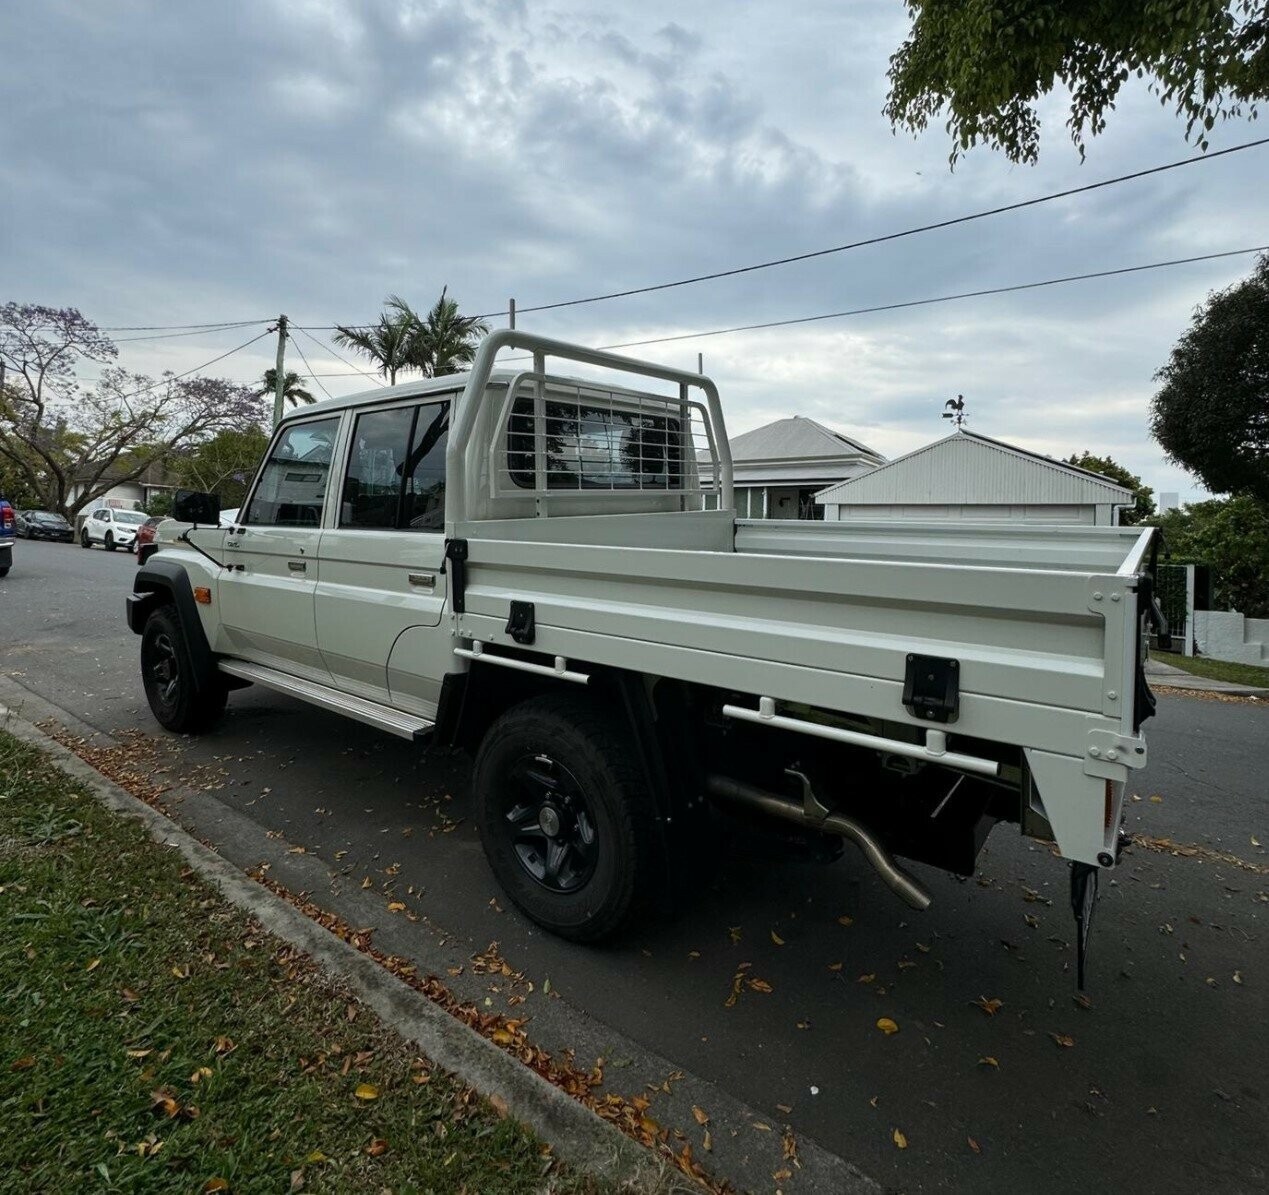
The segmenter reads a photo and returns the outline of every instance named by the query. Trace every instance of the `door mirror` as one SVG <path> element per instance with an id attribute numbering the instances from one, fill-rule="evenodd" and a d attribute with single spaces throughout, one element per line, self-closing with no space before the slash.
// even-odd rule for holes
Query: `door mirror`
<path id="1" fill-rule="evenodd" d="M 179 489 L 175 492 L 172 508 L 172 517 L 178 521 L 215 526 L 219 525 L 220 504 L 216 495 L 208 493 Z"/>

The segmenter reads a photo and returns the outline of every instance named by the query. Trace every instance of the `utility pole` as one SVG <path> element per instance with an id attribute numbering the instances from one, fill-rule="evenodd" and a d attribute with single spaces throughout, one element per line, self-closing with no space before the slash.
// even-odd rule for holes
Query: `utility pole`
<path id="1" fill-rule="evenodd" d="M 276 429 L 282 418 L 283 412 L 285 383 L 284 366 L 285 347 L 287 336 L 288 320 L 286 314 L 281 314 L 278 319 L 277 329 L 278 335 L 275 369 L 275 386 L 273 420 L 273 425 Z"/>
<path id="2" fill-rule="evenodd" d="M 512 297 L 509 301 L 509 328 L 513 331 L 516 327 L 516 300 Z"/>
<path id="3" fill-rule="evenodd" d="M 704 375 L 703 358 L 703 353 L 698 352 L 698 374 Z"/>

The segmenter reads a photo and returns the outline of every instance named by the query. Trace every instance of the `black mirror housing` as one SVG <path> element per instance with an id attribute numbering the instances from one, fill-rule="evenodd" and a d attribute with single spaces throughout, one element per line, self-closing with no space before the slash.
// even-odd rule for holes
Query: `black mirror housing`
<path id="1" fill-rule="evenodd" d="M 215 526 L 219 525 L 220 503 L 218 498 L 215 494 L 179 489 L 175 491 L 172 508 L 172 516 L 176 521 Z"/>

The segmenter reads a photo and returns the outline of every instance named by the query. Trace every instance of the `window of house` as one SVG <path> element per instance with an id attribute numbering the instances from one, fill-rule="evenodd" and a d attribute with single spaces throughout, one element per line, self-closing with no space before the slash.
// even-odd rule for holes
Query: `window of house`
<path id="1" fill-rule="evenodd" d="M 341 499 L 339 526 L 346 528 L 444 530 L 445 458 L 450 402 L 446 400 L 361 414 L 356 418 Z"/>
<path id="2" fill-rule="evenodd" d="M 677 490 L 681 484 L 680 422 L 674 418 L 547 399 L 545 403 L 543 437 L 545 483 L 548 490 Z M 508 469 L 512 482 L 522 488 L 535 488 L 536 458 L 534 400 L 526 397 L 515 401 L 508 427 L 507 447 Z"/>
<path id="3" fill-rule="evenodd" d="M 246 525 L 308 527 L 319 527 L 339 419 L 333 417 L 289 425 L 275 443 L 263 468 L 243 521 Z"/>

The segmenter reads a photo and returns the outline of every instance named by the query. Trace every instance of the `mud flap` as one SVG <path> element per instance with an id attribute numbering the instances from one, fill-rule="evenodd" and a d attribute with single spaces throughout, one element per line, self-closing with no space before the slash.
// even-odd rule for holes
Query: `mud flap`
<path id="1" fill-rule="evenodd" d="M 1072 911 L 1076 919 L 1077 989 L 1082 993 L 1085 989 L 1087 953 L 1093 915 L 1097 902 L 1099 867 L 1079 862 L 1073 862 L 1071 866 L 1070 885 Z"/>

